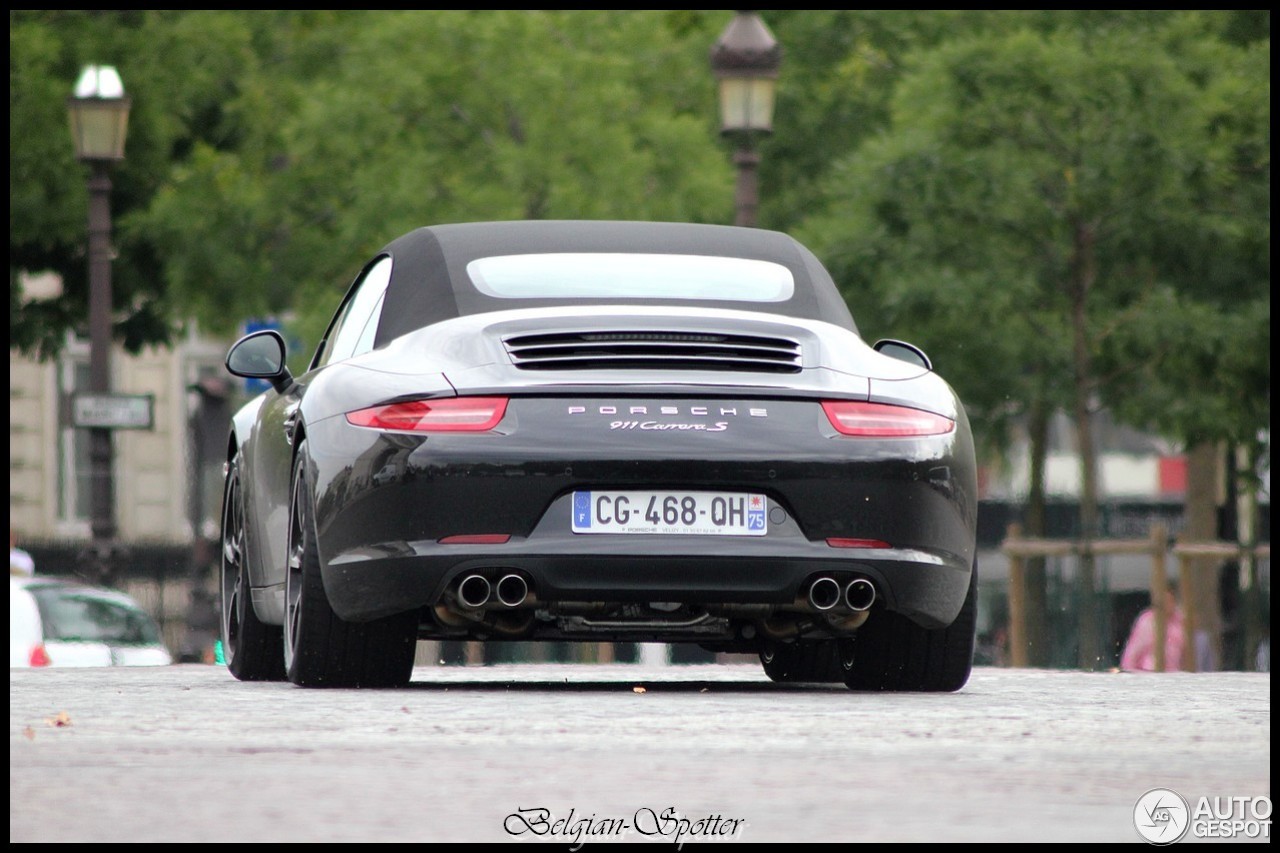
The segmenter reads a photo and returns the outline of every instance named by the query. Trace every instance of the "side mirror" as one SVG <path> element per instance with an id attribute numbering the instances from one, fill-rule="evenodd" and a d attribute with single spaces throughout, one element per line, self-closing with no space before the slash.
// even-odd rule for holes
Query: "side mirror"
<path id="1" fill-rule="evenodd" d="M 281 393 L 292 384 L 293 379 L 285 363 L 286 348 L 282 336 L 274 330 L 262 330 L 243 337 L 229 349 L 225 362 L 226 369 L 233 375 L 245 378 L 263 379 L 269 381 L 275 390 Z"/>
<path id="2" fill-rule="evenodd" d="M 891 339 L 882 339 L 873 344 L 873 349 L 882 354 L 904 362 L 919 366 L 929 371 L 933 370 L 931 361 L 921 349 L 907 342 Z"/>

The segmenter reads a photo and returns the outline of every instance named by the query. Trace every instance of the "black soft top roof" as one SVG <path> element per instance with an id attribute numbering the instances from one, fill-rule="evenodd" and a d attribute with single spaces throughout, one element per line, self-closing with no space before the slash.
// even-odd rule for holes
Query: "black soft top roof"
<path id="1" fill-rule="evenodd" d="M 521 299 L 517 307 L 511 300 L 488 296 L 476 288 L 466 273 L 467 264 L 480 257 L 543 253 L 646 253 L 720 256 L 771 261 L 790 269 L 795 283 L 794 295 L 784 302 L 704 301 L 698 306 L 759 311 L 833 323 L 848 329 L 856 328 L 847 307 L 826 270 L 810 252 L 787 234 L 759 229 L 680 223 L 540 220 L 440 225 L 417 229 L 388 244 L 380 255 L 391 255 L 393 266 L 375 346 L 444 319 L 493 311 L 563 305 L 602 304 L 671 305 L 670 299 Z"/>

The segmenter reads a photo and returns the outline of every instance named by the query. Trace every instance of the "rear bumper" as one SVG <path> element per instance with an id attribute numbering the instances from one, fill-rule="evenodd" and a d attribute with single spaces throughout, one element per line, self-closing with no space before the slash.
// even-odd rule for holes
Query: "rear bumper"
<path id="1" fill-rule="evenodd" d="M 974 556 L 976 481 L 972 444 L 963 416 L 952 435 L 905 439 L 847 439 L 834 433 L 817 403 L 804 401 L 727 401 L 722 407 L 742 412 L 724 431 L 670 431 L 653 434 L 612 429 L 609 419 L 568 416 L 569 400 L 512 398 L 507 417 L 494 434 L 418 436 L 354 428 L 339 416 L 309 427 L 308 445 L 325 587 L 336 613 L 352 621 L 437 604 L 462 574 L 519 571 L 526 575 L 538 601 L 793 604 L 818 573 L 865 577 L 875 583 L 881 605 L 930 628 L 950 624 L 965 599 Z M 570 529 L 573 491 L 655 488 L 762 493 L 768 498 L 769 531 L 765 536 L 574 534 Z M 889 548 L 849 549 L 828 546 L 828 538 L 881 539 Z M 510 537 L 501 545 L 443 544 L 448 537 L 495 534 Z M 767 407 L 767 419 L 744 414 Z"/>
<path id="2" fill-rule="evenodd" d="M 650 553 L 631 545 L 631 553 L 618 553 L 617 545 L 598 537 L 566 539 L 560 542 L 513 541 L 502 546 L 452 546 L 435 543 L 403 543 L 399 554 L 350 551 L 325 564 L 325 585 L 335 611 L 344 618 L 358 621 L 439 602 L 464 574 L 481 573 L 493 579 L 511 571 L 527 575 L 533 597 L 542 602 L 641 602 L 668 601 L 695 604 L 762 604 L 785 606 L 802 601 L 809 583 L 820 574 L 849 580 L 861 576 L 874 582 L 881 605 L 930 628 L 950 625 L 965 598 L 972 565 L 954 557 L 891 549 L 858 551 L 856 555 L 818 543 L 797 543 L 784 547 L 743 547 L 762 543 L 701 541 L 671 542 L 674 537 L 626 537 L 663 540 L 643 543 Z"/>

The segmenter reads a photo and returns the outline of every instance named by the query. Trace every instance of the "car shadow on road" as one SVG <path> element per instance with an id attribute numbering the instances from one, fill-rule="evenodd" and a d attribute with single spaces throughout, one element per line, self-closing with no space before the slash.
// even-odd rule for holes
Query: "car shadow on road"
<path id="1" fill-rule="evenodd" d="M 702 680 L 680 681 L 659 681 L 551 680 L 529 681 L 475 680 L 450 680 L 436 681 L 415 680 L 405 689 L 437 692 L 454 691 L 485 692 L 556 692 L 579 693 L 602 692 L 608 693 L 667 694 L 711 693 L 720 694 L 756 694 L 776 692 L 791 693 L 817 693 L 847 690 L 843 684 L 780 684 L 771 682 Z"/>

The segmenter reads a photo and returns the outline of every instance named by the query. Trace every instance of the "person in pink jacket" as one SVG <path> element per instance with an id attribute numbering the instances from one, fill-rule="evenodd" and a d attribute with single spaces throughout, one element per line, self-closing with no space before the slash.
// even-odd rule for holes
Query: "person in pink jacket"
<path id="1" fill-rule="evenodd" d="M 1121 655 L 1120 669 L 1131 671 L 1156 671 L 1156 615 L 1154 607 L 1148 607 L 1139 614 L 1134 623 Z M 1183 670 L 1182 660 L 1185 641 L 1183 617 L 1176 595 L 1176 589 L 1171 586 L 1167 593 L 1166 606 L 1164 671 L 1171 672 Z"/>

